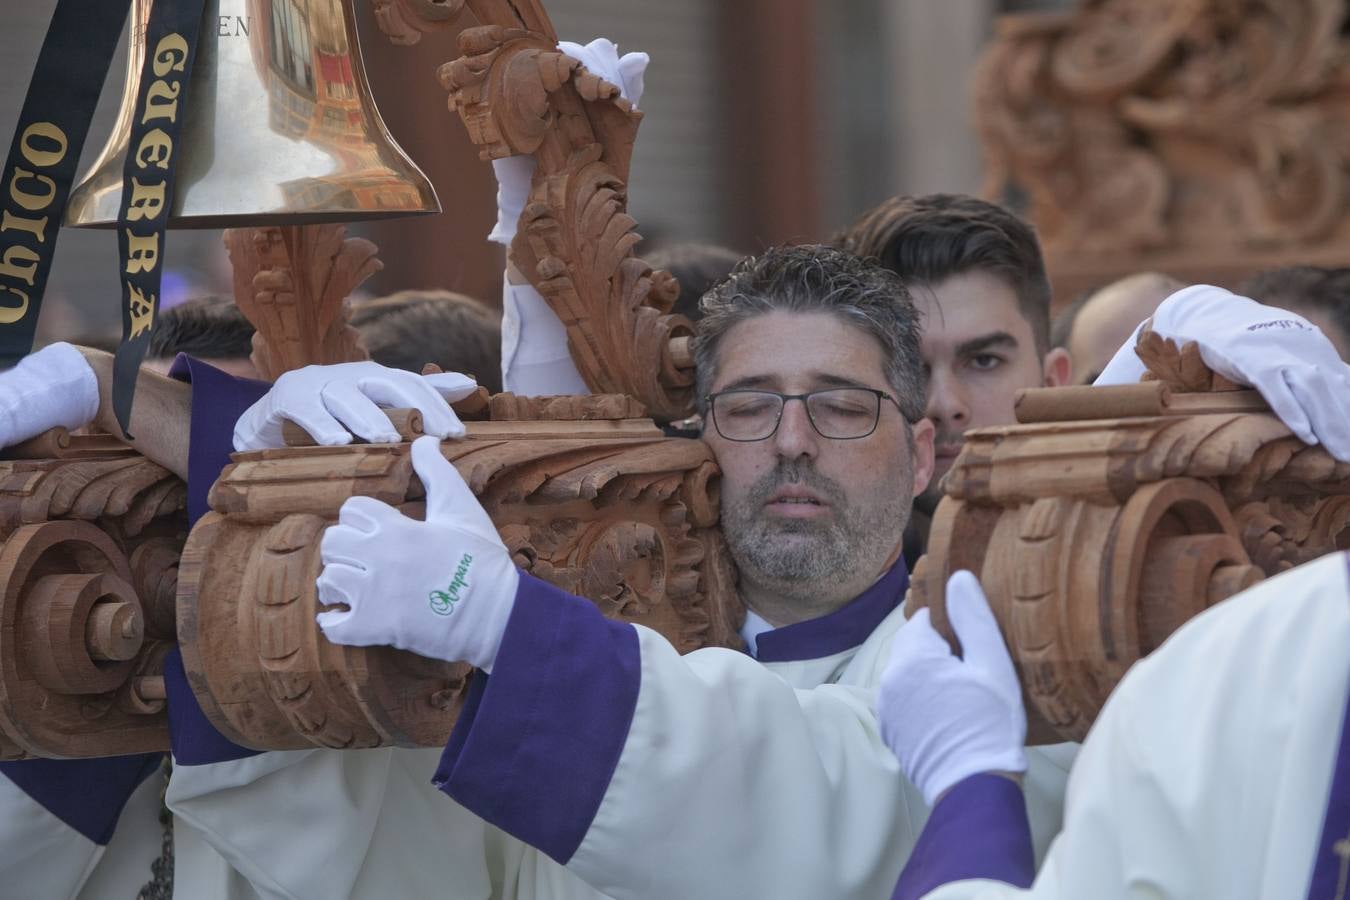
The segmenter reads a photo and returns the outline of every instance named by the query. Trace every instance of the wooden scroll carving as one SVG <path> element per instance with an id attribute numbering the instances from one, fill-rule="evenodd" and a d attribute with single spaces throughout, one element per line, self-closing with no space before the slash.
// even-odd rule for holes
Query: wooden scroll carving
<path id="1" fill-rule="evenodd" d="M 189 679 L 212 723 L 235 742 L 259 748 L 430 746 L 444 744 L 467 689 L 469 666 L 436 662 L 391 649 L 347 647 L 328 643 L 314 625 L 320 537 L 349 495 L 374 496 L 420 518 L 422 489 L 412 472 L 407 444 L 335 448 L 304 448 L 241 454 L 212 489 L 212 512 L 195 527 L 183 556 L 178 629 Z M 718 530 L 715 467 L 703 442 L 664 438 L 650 420 L 602 418 L 622 403 L 606 397 L 570 398 L 569 419 L 471 422 L 466 440 L 443 444 L 443 451 L 479 496 L 519 567 L 572 593 L 591 598 L 606 615 L 655 628 L 683 652 L 705 646 L 738 646 L 739 610 L 730 566 Z M 516 413 L 557 411 L 558 402 L 536 401 L 536 410 L 516 402 Z"/>
<path id="2" fill-rule="evenodd" d="M 375 245 L 361 238 L 345 238 L 345 226 L 334 224 L 230 229 L 223 234 L 234 272 L 235 303 L 256 328 L 251 359 L 262 377 L 272 381 L 287 371 L 307 365 L 347 362 L 369 358 L 359 333 L 348 324 L 347 297 L 368 277 L 382 268 Z"/>
<path id="3" fill-rule="evenodd" d="M 163 710 L 162 659 L 173 644 L 178 555 L 186 534 L 185 487 L 174 475 L 107 438 L 71 436 L 58 429 L 22 448 L 9 448 L 0 464 L 0 758 L 109 755 L 167 748 L 168 729 Z M 14 458 L 38 453 L 42 459 Z"/>
<path id="4" fill-rule="evenodd" d="M 1026 196 L 1061 297 L 1121 275 L 1154 268 L 1187 280 L 1231 284 L 1255 270 L 1298 262 L 1343 265 L 1350 257 L 1350 194 L 1345 191 L 1350 112 L 1344 98 L 1350 72 L 1350 39 L 1343 30 L 1345 4 L 1339 0 L 1088 0 L 1072 13 L 1005 15 L 976 75 L 975 113 L 987 160 L 986 196 L 1002 200 L 1012 187 Z"/>
<path id="5" fill-rule="evenodd" d="M 1081 740 L 1124 672 L 1191 617 L 1261 579 L 1337 549 L 1350 549 L 1350 466 L 1298 440 L 1269 411 L 1253 412 L 1261 399 L 1252 390 L 1183 394 L 1180 381 L 1202 381 L 1193 345 L 1184 352 L 1148 335 L 1143 353 L 1162 380 L 1112 388 L 1039 389 L 1025 393 L 1018 408 L 1042 421 L 968 432 L 964 450 L 946 479 L 946 494 L 934 518 L 927 555 L 915 570 L 909 608 L 932 607 L 935 624 L 945 632 L 944 587 L 947 576 L 963 567 L 979 575 L 1007 639 L 1024 686 L 1031 741 Z M 1091 408 L 1082 402 L 1087 391 L 1093 394 Z"/>

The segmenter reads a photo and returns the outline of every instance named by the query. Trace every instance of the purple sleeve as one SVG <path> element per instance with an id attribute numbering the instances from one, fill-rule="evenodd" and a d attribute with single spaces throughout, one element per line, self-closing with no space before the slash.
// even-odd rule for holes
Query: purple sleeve
<path id="1" fill-rule="evenodd" d="M 189 523 L 194 524 L 208 510 L 207 499 L 211 488 L 229 461 L 233 448 L 233 428 L 239 416 L 269 389 L 268 383 L 237 378 L 181 353 L 175 360 L 169 375 L 192 385 L 192 397 L 189 452 L 188 503 Z M 172 748 L 176 765 L 200 765 L 248 757 L 260 752 L 233 744 L 213 727 L 202 711 L 186 679 L 179 651 L 175 649 L 165 660 L 165 681 Z"/>
<path id="2" fill-rule="evenodd" d="M 640 649 L 634 627 L 605 619 L 593 605 L 522 572 L 513 610 L 490 677 L 478 673 L 435 775 L 433 783 L 475 814 L 565 864 L 583 840 L 614 774 L 636 707 L 640 683 Z"/>
<path id="3" fill-rule="evenodd" d="M 891 900 L 915 900 L 948 883 L 972 879 L 989 879 L 1024 888 L 1030 886 L 1034 878 L 1034 853 L 1024 799 L 1020 787 L 1010 779 L 998 775 L 980 774 L 962 780 L 937 803 L 898 882 Z"/>
<path id="4" fill-rule="evenodd" d="M 169 373 L 172 378 L 192 384 L 190 436 L 188 470 L 188 512 L 190 526 L 208 511 L 207 499 L 210 489 L 230 460 L 233 449 L 233 429 L 238 418 L 271 387 L 268 383 L 235 377 L 184 354 L 179 354 Z"/>
<path id="5" fill-rule="evenodd" d="M 50 813 L 94 843 L 105 846 L 111 838 L 122 810 L 135 789 L 159 767 L 163 756 L 160 752 L 130 756 L 73 760 L 35 759 L 0 763 L 0 772 Z"/>

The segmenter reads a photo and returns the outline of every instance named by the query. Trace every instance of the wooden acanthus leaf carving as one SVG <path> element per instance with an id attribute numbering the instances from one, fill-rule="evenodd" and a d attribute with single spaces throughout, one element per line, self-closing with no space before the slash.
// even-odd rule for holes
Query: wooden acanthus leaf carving
<path id="1" fill-rule="evenodd" d="M 692 409 L 693 372 L 686 355 L 671 345 L 694 334 L 689 320 L 669 314 L 679 289 L 670 273 L 653 269 L 632 253 L 640 239 L 627 212 L 626 179 L 641 113 L 619 95 L 618 89 L 557 50 L 553 34 L 492 24 L 465 30 L 459 37 L 463 57 L 441 68 L 440 76 L 472 139 L 489 159 L 532 154 L 536 162 L 531 192 L 510 251 L 511 262 L 540 292 L 566 327 L 573 361 L 592 392 L 629 394 L 641 401 L 658 421 L 682 418 Z"/>
<path id="2" fill-rule="evenodd" d="M 409 46 L 419 43 L 423 34 L 453 27 L 457 17 L 464 7 L 464 0 L 372 0 L 373 9 L 378 26 L 394 44 Z"/>
<path id="3" fill-rule="evenodd" d="M 964 449 L 944 482 L 946 494 L 934 518 L 927 555 L 915 569 L 908 609 L 930 606 L 936 627 L 951 638 L 945 613 L 945 582 L 953 572 L 969 568 L 979 576 L 1013 655 L 1024 689 L 1032 743 L 1082 739 L 1111 691 L 1130 666 L 1201 611 L 1268 576 L 1338 549 L 1350 549 L 1350 463 L 1337 462 L 1319 446 L 1303 445 L 1261 402 L 1254 390 L 1171 394 L 1176 389 L 1214 381 L 1194 366 L 1193 347 L 1180 348 L 1159 339 L 1140 352 L 1163 380 L 1110 388 L 1036 389 L 1018 400 L 1021 425 L 968 431 Z"/>
<path id="4" fill-rule="evenodd" d="M 319 541 L 347 496 L 364 495 L 390 502 L 416 518 L 422 516 L 422 485 L 413 475 L 406 444 L 300 448 L 239 455 L 212 490 L 213 511 L 195 526 L 182 558 L 178 612 L 185 668 L 205 713 L 222 733 L 241 744 L 259 748 L 432 746 L 444 743 L 467 690 L 469 667 L 432 661 L 388 648 L 359 648 L 328 644 L 315 624 Z M 729 562 L 716 525 L 716 470 L 704 443 L 663 437 L 649 420 L 470 422 L 468 438 L 441 447 L 482 501 L 518 566 L 567 590 L 592 599 L 607 615 L 653 627 L 683 652 L 706 646 L 737 646 L 740 613 Z M 606 398 L 593 399 L 596 414 L 612 402 Z"/>
<path id="5" fill-rule="evenodd" d="M 311 364 L 340 363 L 368 358 L 359 333 L 347 323 L 346 297 L 367 278 L 382 268 L 375 245 L 361 238 L 345 238 L 345 225 L 326 225 L 280 226 L 226 230 L 224 238 L 234 271 L 234 293 L 237 306 L 256 327 L 251 359 L 263 378 L 273 380 L 285 372 Z"/>

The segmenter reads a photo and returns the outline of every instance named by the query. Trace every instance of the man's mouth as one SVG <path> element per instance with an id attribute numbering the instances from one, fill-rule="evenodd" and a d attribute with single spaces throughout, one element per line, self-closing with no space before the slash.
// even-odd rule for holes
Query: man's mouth
<path id="1" fill-rule="evenodd" d="M 829 507 L 829 503 L 819 495 L 809 489 L 799 486 L 783 487 L 773 493 L 765 504 L 765 508 L 781 515 L 793 517 L 809 517 L 824 513 Z"/>

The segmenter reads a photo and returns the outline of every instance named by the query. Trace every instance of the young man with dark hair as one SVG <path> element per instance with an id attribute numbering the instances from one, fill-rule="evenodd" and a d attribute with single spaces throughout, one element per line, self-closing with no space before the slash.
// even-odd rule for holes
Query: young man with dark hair
<path id="1" fill-rule="evenodd" d="M 249 378 L 258 378 L 259 374 L 251 361 L 252 341 L 255 329 L 230 298 L 209 296 L 189 300 L 161 311 L 149 339 L 146 366 L 159 373 L 167 373 L 179 353 L 185 353 L 232 375 Z"/>
<path id="2" fill-rule="evenodd" d="M 923 359 L 928 379 L 926 414 L 936 428 L 936 466 L 934 479 L 915 506 L 929 516 L 942 496 L 940 481 L 960 451 L 967 429 L 1014 423 L 1015 394 L 1023 388 L 1067 384 L 1070 364 L 1067 351 L 1049 346 L 1051 289 L 1034 230 L 1024 220 L 994 204 L 964 195 L 938 194 L 893 198 L 864 215 L 836 239 L 842 248 L 873 259 L 903 278 L 921 315 Z"/>
<path id="3" fill-rule="evenodd" d="M 1299 265 L 1275 269 L 1257 274 L 1243 284 L 1239 292 L 1260 302 L 1295 312 L 1317 325 L 1335 345 L 1343 359 L 1350 361 L 1350 268 Z"/>

